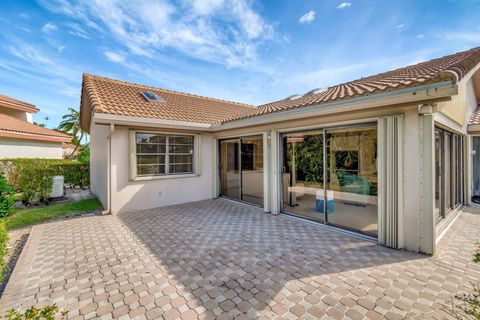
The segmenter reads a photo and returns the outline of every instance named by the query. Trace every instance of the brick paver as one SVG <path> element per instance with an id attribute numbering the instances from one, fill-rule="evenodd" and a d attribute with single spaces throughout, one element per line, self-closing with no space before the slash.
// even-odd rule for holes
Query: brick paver
<path id="1" fill-rule="evenodd" d="M 35 226 L 0 303 L 2 312 L 11 307 L 26 308 L 32 305 L 41 306 L 55 302 L 74 319 L 104 318 L 173 319 L 277 319 L 314 318 L 348 319 L 453 318 L 449 314 L 452 294 L 468 290 L 470 282 L 479 278 L 480 267 L 471 262 L 475 241 L 480 238 L 480 214 L 464 212 L 438 244 L 438 253 L 432 257 L 385 248 L 370 242 L 285 217 L 265 214 L 260 209 L 219 199 L 111 216 L 80 218 Z"/>

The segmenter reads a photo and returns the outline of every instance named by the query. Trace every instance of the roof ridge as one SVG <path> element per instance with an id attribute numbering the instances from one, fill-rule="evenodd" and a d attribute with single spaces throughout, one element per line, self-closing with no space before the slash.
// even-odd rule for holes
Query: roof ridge
<path id="1" fill-rule="evenodd" d="M 30 108 L 38 111 L 39 110 L 34 104 L 27 102 L 14 98 L 11 97 L 4 94 L 0 93 L 0 101 L 2 101 L 6 103 L 21 106 L 19 107 Z"/>
<path id="2" fill-rule="evenodd" d="M 84 72 L 84 76 L 90 77 L 94 79 L 98 79 L 107 81 L 114 82 L 124 85 L 132 86 L 136 87 L 147 88 L 155 90 L 159 90 L 164 91 L 170 93 L 182 95 L 191 97 L 204 99 L 218 102 L 222 102 L 252 108 L 256 108 L 256 106 L 244 103 L 228 100 L 216 98 L 194 94 L 177 91 L 168 89 L 160 88 L 148 85 L 144 85 L 136 83 L 124 81 L 107 77 L 85 73 Z"/>
<path id="3" fill-rule="evenodd" d="M 84 72 L 83 77 L 84 83 L 84 87 L 88 94 L 87 93 L 87 97 L 92 103 L 92 111 L 96 111 L 96 107 L 100 107 L 101 109 L 101 103 L 100 99 L 97 94 L 95 87 L 92 82 L 94 75 L 89 74 Z"/>

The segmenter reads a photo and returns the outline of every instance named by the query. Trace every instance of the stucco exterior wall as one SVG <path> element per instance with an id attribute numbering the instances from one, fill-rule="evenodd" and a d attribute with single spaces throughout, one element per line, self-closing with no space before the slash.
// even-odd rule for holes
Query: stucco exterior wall
<path id="1" fill-rule="evenodd" d="M 13 109 L 5 108 L 0 108 L 0 113 L 8 115 L 12 117 L 14 117 L 23 121 L 27 121 L 28 122 L 33 123 L 32 116 L 32 114 L 27 112 Z"/>
<path id="2" fill-rule="evenodd" d="M 55 142 L 41 141 L 25 139 L 20 139 L 12 138 L 0 137 L 0 158 L 39 158 L 62 159 L 62 146 L 61 142 Z"/>
<path id="3" fill-rule="evenodd" d="M 440 113 L 435 114 L 435 121 L 444 125 L 458 132 L 466 134 L 467 132 L 467 126 L 471 115 L 478 104 L 472 78 L 462 81 L 458 85 L 458 94 L 452 97 L 452 101 L 440 102 L 439 107 Z"/>
<path id="4" fill-rule="evenodd" d="M 200 172 L 198 176 L 188 177 L 170 177 L 148 180 L 136 181 L 130 180 L 129 131 L 129 127 L 116 127 L 112 137 L 112 188 L 111 193 L 112 199 L 111 207 L 112 213 L 125 212 L 164 206 L 208 199 L 213 199 L 213 194 L 214 166 L 212 165 L 215 151 L 214 146 L 214 140 L 210 134 L 202 134 L 198 151 Z M 163 132 L 159 128 L 155 131 Z"/>
<path id="5" fill-rule="evenodd" d="M 104 208 L 108 207 L 107 201 L 108 183 L 107 179 L 108 165 L 108 142 L 107 137 L 109 130 L 109 126 L 105 125 L 98 125 L 92 124 L 90 130 L 90 144 L 89 142 L 90 150 L 90 188 L 93 194 L 97 196 Z"/>

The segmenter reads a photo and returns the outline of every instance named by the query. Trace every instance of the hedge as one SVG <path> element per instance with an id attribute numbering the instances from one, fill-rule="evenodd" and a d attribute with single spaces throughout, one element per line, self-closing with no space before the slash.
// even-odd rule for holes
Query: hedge
<path id="1" fill-rule="evenodd" d="M 12 213 L 14 209 L 15 195 L 15 189 L 6 181 L 5 177 L 1 174 L 0 175 L 0 218 L 6 217 Z"/>
<path id="2" fill-rule="evenodd" d="M 7 269 L 7 265 L 6 261 L 7 249 L 8 236 L 7 232 L 6 223 L 5 219 L 0 219 L 0 282 L 1 284 L 3 280 Z"/>
<path id="3" fill-rule="evenodd" d="M 89 164 L 85 164 L 79 162 L 60 159 L 2 159 L 0 162 L 0 171 L 3 171 L 8 182 L 15 187 L 16 191 L 27 192 L 29 188 L 44 188 L 44 191 L 51 190 L 51 185 L 48 187 L 48 181 L 51 181 L 53 176 L 64 176 L 64 183 L 73 186 L 85 187 L 89 186 Z M 42 195 L 42 191 L 38 191 Z M 42 180 L 49 180 L 42 182 Z"/>

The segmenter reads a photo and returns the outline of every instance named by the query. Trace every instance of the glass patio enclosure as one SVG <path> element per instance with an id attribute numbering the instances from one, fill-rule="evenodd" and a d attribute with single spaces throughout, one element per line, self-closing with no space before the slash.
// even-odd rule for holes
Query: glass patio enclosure
<path id="1" fill-rule="evenodd" d="M 283 212 L 295 215 L 322 223 L 336 226 L 376 237 L 378 233 L 377 186 L 377 124 L 367 124 L 367 125 L 294 132 L 282 135 L 282 158 Z"/>
<path id="2" fill-rule="evenodd" d="M 263 178 L 263 136 L 253 136 L 224 140 L 220 141 L 220 170 L 221 196 L 236 200 L 242 201 L 257 205 L 262 206 L 264 201 Z"/>

